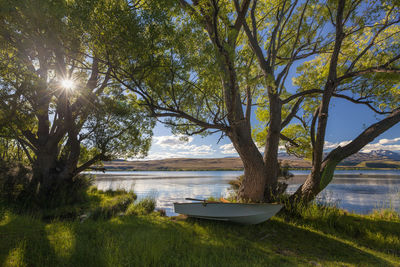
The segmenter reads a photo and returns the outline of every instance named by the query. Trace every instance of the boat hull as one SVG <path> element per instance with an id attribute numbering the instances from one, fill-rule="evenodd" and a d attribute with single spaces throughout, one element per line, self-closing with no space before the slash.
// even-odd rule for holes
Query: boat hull
<path id="1" fill-rule="evenodd" d="M 257 224 L 266 221 L 277 213 L 283 206 L 279 204 L 262 203 L 262 204 L 233 203 L 232 203 L 174 203 L 175 213 L 184 214 L 190 217 L 213 220 L 228 221 L 245 224 Z"/>

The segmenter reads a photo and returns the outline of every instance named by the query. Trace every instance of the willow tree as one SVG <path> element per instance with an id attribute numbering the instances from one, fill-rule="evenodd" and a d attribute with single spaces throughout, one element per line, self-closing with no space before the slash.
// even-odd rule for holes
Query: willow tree
<path id="1" fill-rule="evenodd" d="M 129 89 L 138 94 L 152 114 L 177 132 L 189 135 L 196 134 L 208 134 L 218 132 L 230 139 L 243 161 L 245 177 L 240 190 L 239 198 L 254 201 L 271 201 L 278 189 L 278 165 L 277 152 L 280 138 L 292 142 L 290 138 L 282 134 L 282 130 L 295 117 L 303 97 L 291 98 L 285 86 L 289 71 L 295 62 L 316 54 L 333 40 L 322 32 L 327 18 L 318 14 L 321 7 L 316 1 L 308 1 L 304 3 L 284 1 L 210 1 L 197 1 L 187 2 L 182 0 L 179 7 L 172 5 L 168 10 L 164 8 L 168 26 L 163 32 L 162 42 L 154 41 L 157 45 L 151 58 L 151 69 L 159 70 L 151 73 L 145 68 L 139 69 L 135 67 L 136 58 L 130 56 L 128 45 L 111 54 L 118 54 L 120 65 L 114 64 L 112 74 Z M 257 99 L 265 94 L 270 100 L 267 104 L 271 116 L 268 125 L 268 135 L 265 142 L 264 157 L 252 137 L 251 117 L 253 105 L 267 103 L 257 103 Z M 249 31 L 248 23 L 252 25 Z M 282 116 L 282 109 L 286 112 Z"/>
<path id="2" fill-rule="evenodd" d="M 279 190 L 278 181 L 278 161 L 277 154 L 280 141 L 285 142 L 292 151 L 299 152 L 308 146 L 307 124 L 302 117 L 306 117 L 312 109 L 306 106 L 318 102 L 323 92 L 323 88 L 310 88 L 300 84 L 298 93 L 287 89 L 292 68 L 316 57 L 333 57 L 336 40 L 335 28 L 329 24 L 335 10 L 333 1 L 258 1 L 254 0 L 232 1 L 220 1 L 206 0 L 189 2 L 181 0 L 179 6 L 165 1 L 166 6 L 158 6 L 152 1 L 142 2 L 142 8 L 159 9 L 158 17 L 163 20 L 148 21 L 148 27 L 159 34 L 148 44 L 153 52 L 151 55 L 141 55 L 148 59 L 148 66 L 137 67 L 138 57 L 132 44 L 134 40 L 126 30 L 123 38 L 118 39 L 119 33 L 115 36 L 121 45 L 118 50 L 108 49 L 107 54 L 115 59 L 111 73 L 122 84 L 139 96 L 152 115 L 171 127 L 174 131 L 188 135 L 220 132 L 224 136 L 229 137 L 243 162 L 245 177 L 239 191 L 239 198 L 255 201 L 271 201 Z M 264 135 L 256 140 L 265 147 L 263 156 L 252 136 L 251 116 L 254 104 L 265 109 L 266 124 L 260 130 Z M 363 36 L 357 36 L 355 50 L 362 46 Z M 349 8 L 349 15 L 353 20 L 356 11 Z M 297 119 L 299 124 L 291 125 L 293 119 Z M 380 14 L 379 8 L 373 12 Z M 301 129 L 300 136 L 296 129 Z M 371 20 L 378 19 L 375 15 Z"/>
<path id="3" fill-rule="evenodd" d="M 60 200 L 67 200 L 69 196 L 74 194 L 75 186 L 79 181 L 77 175 L 98 161 L 127 156 L 144 155 L 149 147 L 154 123 L 140 106 L 134 95 L 125 93 L 121 87 L 113 81 L 109 73 L 111 68 L 96 57 L 96 53 L 100 53 L 101 49 L 94 40 L 103 36 L 102 32 L 94 28 L 93 19 L 97 20 L 121 8 L 120 3 L 104 1 L 89 2 L 59 1 L 17 1 L 1 0 L 0 27 L 0 113 L 2 137 L 15 140 L 23 147 L 32 167 L 33 177 L 26 191 L 26 197 L 44 205 L 60 204 Z M 138 27 L 138 17 L 128 17 L 126 27 Z M 101 26 L 106 27 L 107 23 L 103 21 Z"/>
<path id="4" fill-rule="evenodd" d="M 326 5 L 330 12 L 332 26 L 335 30 L 335 41 L 330 55 L 319 55 L 315 60 L 308 62 L 298 69 L 302 74 L 297 79 L 296 84 L 301 85 L 303 91 L 298 94 L 310 91 L 318 92 L 320 87 L 321 98 L 315 108 L 310 127 L 310 136 L 312 147 L 312 170 L 306 181 L 300 187 L 292 198 L 295 200 L 308 201 L 312 199 L 331 182 L 336 165 L 349 156 L 357 152 L 380 135 L 395 125 L 400 122 L 400 78 L 400 7 L 396 1 L 350 1 L 340 0 L 336 3 L 331 2 Z M 339 146 L 323 157 L 325 136 L 328 119 L 330 102 L 333 97 L 338 97 L 359 105 L 365 105 L 378 116 L 378 121 L 369 126 L 354 139 L 343 147 Z"/>

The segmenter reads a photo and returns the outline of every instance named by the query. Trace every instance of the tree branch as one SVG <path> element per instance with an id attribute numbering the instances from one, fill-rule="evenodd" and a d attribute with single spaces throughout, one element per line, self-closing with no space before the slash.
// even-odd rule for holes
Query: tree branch
<path id="1" fill-rule="evenodd" d="M 387 64 L 376 67 L 373 67 L 358 71 L 352 72 L 347 73 L 336 79 L 340 82 L 346 79 L 351 78 L 362 75 L 372 73 L 400 73 L 400 69 L 398 68 L 389 68 L 385 66 Z M 400 59 L 400 54 L 395 58 Z"/>
<path id="2" fill-rule="evenodd" d="M 294 94 L 287 98 L 283 100 L 282 99 L 282 104 L 286 104 L 295 99 L 299 97 L 302 97 L 307 95 L 319 93 L 319 94 L 323 93 L 323 90 L 319 89 L 309 89 L 311 90 L 302 91 L 298 93 Z"/>
<path id="3" fill-rule="evenodd" d="M 303 96 L 299 98 L 293 106 L 290 113 L 288 115 L 285 119 L 281 124 L 281 129 L 285 128 L 290 122 L 296 114 L 298 110 L 300 105 L 304 99 L 304 96 Z"/>
<path id="4" fill-rule="evenodd" d="M 280 139 L 281 139 L 290 143 L 291 144 L 296 147 L 300 147 L 298 146 L 300 145 L 293 140 L 289 138 L 281 133 L 280 134 Z"/>
<path id="5" fill-rule="evenodd" d="M 365 130 L 356 138 L 350 143 L 343 147 L 338 147 L 336 148 L 328 154 L 324 161 L 325 163 L 330 160 L 340 161 L 355 153 L 359 151 L 365 146 L 371 142 L 377 137 L 395 125 L 400 122 L 400 107 L 398 109 L 392 112 L 389 116 L 382 120 L 372 125 Z"/>
<path id="6" fill-rule="evenodd" d="M 91 159 L 86 162 L 80 166 L 76 168 L 74 172 L 74 176 L 75 176 L 81 172 L 91 167 L 91 165 L 92 165 L 101 160 L 108 160 L 108 158 L 102 153 L 100 154 L 98 154 Z"/>
<path id="7" fill-rule="evenodd" d="M 332 94 L 334 97 L 341 98 L 345 99 L 353 103 L 359 104 L 363 104 L 365 105 L 376 113 L 384 115 L 385 114 L 390 114 L 393 112 L 388 112 L 380 111 L 373 107 L 370 103 L 370 102 L 365 101 L 361 101 L 350 97 L 345 95 L 334 93 Z"/>

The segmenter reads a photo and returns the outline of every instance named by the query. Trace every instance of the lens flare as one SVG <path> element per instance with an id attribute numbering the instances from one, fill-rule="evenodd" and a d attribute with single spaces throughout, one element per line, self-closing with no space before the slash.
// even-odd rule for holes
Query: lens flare
<path id="1" fill-rule="evenodd" d="M 75 85 L 73 80 L 67 79 L 65 79 L 61 81 L 61 85 L 63 88 L 71 90 L 74 89 L 74 85 Z"/>

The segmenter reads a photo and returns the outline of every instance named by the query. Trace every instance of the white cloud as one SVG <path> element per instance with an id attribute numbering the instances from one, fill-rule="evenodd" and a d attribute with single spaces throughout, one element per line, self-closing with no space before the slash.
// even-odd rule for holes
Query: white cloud
<path id="1" fill-rule="evenodd" d="M 170 136 L 159 136 L 153 137 L 153 143 L 154 145 L 158 145 L 165 148 L 167 148 L 186 149 L 189 143 L 190 143 L 195 139 L 192 137 L 185 137 L 180 135 L 178 136 L 172 135 Z"/>
<path id="2" fill-rule="evenodd" d="M 392 139 L 383 139 L 379 140 L 379 142 L 378 143 L 382 145 L 389 144 L 393 144 L 399 142 L 400 142 L 400 137 Z"/>
<path id="3" fill-rule="evenodd" d="M 345 141 L 334 143 L 327 141 L 325 141 L 324 148 L 326 150 L 330 150 L 335 148 L 339 146 L 343 147 L 344 146 L 350 143 L 352 141 Z"/>
<path id="4" fill-rule="evenodd" d="M 195 138 L 191 137 L 187 137 L 180 135 L 176 136 L 172 135 L 170 136 L 157 136 L 153 137 L 153 141 L 152 148 L 145 160 L 150 160 L 170 158 L 192 157 L 201 156 L 212 155 L 215 151 L 212 147 L 212 145 L 200 145 L 192 144 Z"/>
<path id="5" fill-rule="evenodd" d="M 377 143 L 373 143 L 375 144 L 369 144 L 364 147 L 361 151 L 362 152 L 368 153 L 374 150 L 385 150 L 396 151 L 400 151 L 400 144 L 394 145 L 384 145 Z"/>
<path id="6" fill-rule="evenodd" d="M 221 149 L 221 153 L 224 154 L 238 154 L 232 143 L 228 143 L 230 144 L 226 144 L 218 147 Z M 260 153 L 264 153 L 265 147 L 263 146 L 259 147 L 257 147 Z M 279 146 L 279 152 L 283 152 L 287 150 L 286 149 L 284 146 Z"/>
<path id="7" fill-rule="evenodd" d="M 237 154 L 237 152 L 234 147 L 232 143 L 228 143 L 230 144 L 221 145 L 219 148 L 221 149 L 221 153 L 224 154 Z"/>
<path id="8" fill-rule="evenodd" d="M 175 153 L 164 152 L 160 153 L 155 153 L 149 152 L 149 155 L 146 157 L 142 159 L 133 159 L 136 160 L 142 160 L 140 161 L 147 160 L 160 160 L 170 158 L 179 158 L 183 156 Z"/>
<path id="9" fill-rule="evenodd" d="M 210 145 L 200 145 L 202 146 L 190 145 L 188 151 L 183 151 L 177 152 L 183 155 L 207 155 L 211 154 L 216 151 L 215 150 L 211 148 L 213 147 Z"/>
<path id="10" fill-rule="evenodd" d="M 396 138 L 390 139 L 381 139 L 375 143 L 371 143 L 366 145 L 361 151 L 361 152 L 368 153 L 372 151 L 373 150 L 385 150 L 396 151 L 400 151 L 400 137 Z M 350 143 L 352 141 L 343 141 L 339 143 L 334 143 L 327 141 L 326 140 L 324 147 L 324 149 L 329 150 L 333 149 L 339 146 L 344 146 Z"/>

